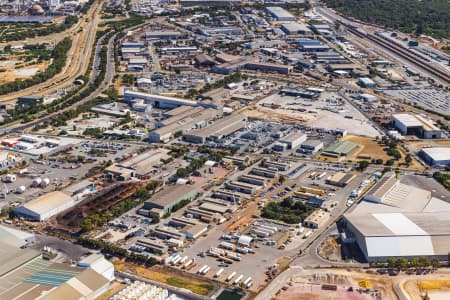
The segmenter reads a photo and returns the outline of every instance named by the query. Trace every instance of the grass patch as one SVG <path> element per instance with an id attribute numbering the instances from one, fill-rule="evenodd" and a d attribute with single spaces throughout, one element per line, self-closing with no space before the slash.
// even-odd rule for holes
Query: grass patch
<path id="1" fill-rule="evenodd" d="M 205 296 L 212 292 L 215 288 L 213 284 L 205 280 L 201 280 L 193 278 L 188 277 L 181 274 L 175 273 L 165 269 L 160 271 L 158 268 L 150 269 L 145 268 L 141 267 L 135 267 L 135 273 L 140 276 L 164 283 L 175 287 L 182 288 L 189 290 L 196 294 Z"/>
<path id="2" fill-rule="evenodd" d="M 239 300 L 243 297 L 242 296 L 238 294 L 231 291 L 225 290 L 215 299 L 218 300 Z"/>
<path id="3" fill-rule="evenodd" d="M 183 280 L 179 278 L 171 277 L 166 279 L 166 283 L 172 286 L 183 288 L 190 290 L 195 293 L 201 295 L 207 295 L 214 289 L 213 285 L 208 283 L 200 284 L 195 284 L 186 280 Z"/>

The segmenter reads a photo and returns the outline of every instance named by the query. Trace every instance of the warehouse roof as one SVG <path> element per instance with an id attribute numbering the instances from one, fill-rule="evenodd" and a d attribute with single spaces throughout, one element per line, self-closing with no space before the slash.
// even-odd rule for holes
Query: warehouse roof
<path id="1" fill-rule="evenodd" d="M 428 148 L 423 148 L 422 151 L 424 153 L 434 160 L 435 161 L 439 161 L 450 160 L 450 148 L 444 147 L 432 147 Z"/>
<path id="2" fill-rule="evenodd" d="M 147 202 L 150 202 L 158 205 L 165 206 L 172 203 L 172 202 L 177 200 L 191 192 L 195 192 L 198 188 L 194 185 L 168 185 L 162 190 L 153 195 Z"/>
<path id="3" fill-rule="evenodd" d="M 57 207 L 64 205 L 73 200 L 70 196 L 62 192 L 58 191 L 54 191 L 44 195 L 25 204 L 22 206 L 29 210 L 41 215 L 46 213 Z"/>
<path id="4" fill-rule="evenodd" d="M 363 214 L 359 215 L 351 214 L 346 214 L 346 219 L 352 223 L 363 235 L 368 236 L 380 237 L 383 236 L 416 236 L 439 235 L 450 235 L 450 211 L 445 211 L 443 212 L 439 212 L 425 213 L 421 212 L 413 213 L 403 213 L 399 212 L 391 213 L 385 213 Z"/>
<path id="5" fill-rule="evenodd" d="M 418 115 L 414 115 L 405 113 L 400 113 L 402 114 L 396 114 L 392 116 L 394 119 L 400 122 L 407 127 L 423 127 L 424 130 L 441 130 L 433 124 L 428 120 Z"/>

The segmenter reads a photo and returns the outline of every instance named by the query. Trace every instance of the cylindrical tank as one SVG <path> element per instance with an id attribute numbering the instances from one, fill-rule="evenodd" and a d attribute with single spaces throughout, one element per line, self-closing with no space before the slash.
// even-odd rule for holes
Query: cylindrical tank
<path id="1" fill-rule="evenodd" d="M 11 183 L 16 181 L 16 176 L 12 174 L 7 174 L 4 179 L 5 182 L 9 182 Z"/>
<path id="2" fill-rule="evenodd" d="M 42 179 L 39 177 L 35 178 L 34 178 L 32 182 L 32 186 L 37 187 L 35 186 L 39 186 L 42 182 Z"/>
<path id="3" fill-rule="evenodd" d="M 45 187 L 49 185 L 50 181 L 50 179 L 48 178 L 44 178 L 41 183 L 41 185 L 40 183 L 41 187 Z"/>
<path id="4" fill-rule="evenodd" d="M 17 187 L 16 191 L 18 194 L 22 194 L 24 191 L 25 193 L 26 187 L 22 185 L 22 186 Z"/>

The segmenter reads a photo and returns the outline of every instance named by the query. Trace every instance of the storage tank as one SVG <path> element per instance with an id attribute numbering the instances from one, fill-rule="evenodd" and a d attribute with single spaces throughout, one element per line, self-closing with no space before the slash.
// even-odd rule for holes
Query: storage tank
<path id="1" fill-rule="evenodd" d="M 236 274 L 236 272 L 232 272 L 226 279 L 226 281 L 230 281 Z"/>
<path id="2" fill-rule="evenodd" d="M 41 187 L 45 187 L 49 185 L 50 183 L 50 179 L 48 178 L 44 178 L 41 183 L 40 185 Z"/>
<path id="3" fill-rule="evenodd" d="M 32 182 L 32 186 L 35 187 L 39 186 L 42 182 L 42 179 L 39 177 L 35 178 L 34 178 Z"/>
<path id="4" fill-rule="evenodd" d="M 242 275 L 238 275 L 240 276 L 236 278 L 236 280 L 232 283 L 235 284 L 239 284 L 243 278 L 245 276 L 241 274 Z"/>
<path id="5" fill-rule="evenodd" d="M 4 181 L 7 182 L 12 183 L 16 181 L 16 176 L 12 174 L 8 174 L 4 177 Z"/>
<path id="6" fill-rule="evenodd" d="M 219 269 L 215 274 L 214 277 L 218 278 L 216 277 L 218 277 L 223 273 L 224 269 L 223 268 Z"/>
<path id="7" fill-rule="evenodd" d="M 18 194 L 22 194 L 24 191 L 25 193 L 26 187 L 22 185 L 22 186 L 17 187 L 16 191 Z"/>

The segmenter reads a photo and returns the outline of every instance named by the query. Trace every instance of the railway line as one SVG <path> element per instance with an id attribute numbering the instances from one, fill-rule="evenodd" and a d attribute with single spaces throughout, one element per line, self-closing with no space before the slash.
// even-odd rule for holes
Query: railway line
<path id="1" fill-rule="evenodd" d="M 450 74 L 449 74 L 443 70 L 438 68 L 419 55 L 389 41 L 375 34 L 367 33 L 361 31 L 351 25 L 346 24 L 342 21 L 338 21 L 343 25 L 347 27 L 348 31 L 357 36 L 364 39 L 367 39 L 388 50 L 393 52 L 415 65 L 423 69 L 437 77 L 447 83 L 450 81 Z"/>

